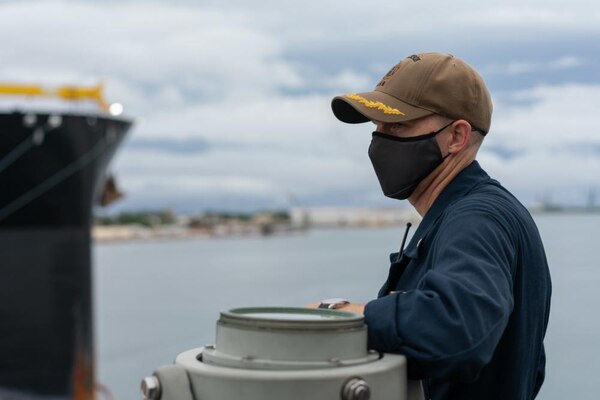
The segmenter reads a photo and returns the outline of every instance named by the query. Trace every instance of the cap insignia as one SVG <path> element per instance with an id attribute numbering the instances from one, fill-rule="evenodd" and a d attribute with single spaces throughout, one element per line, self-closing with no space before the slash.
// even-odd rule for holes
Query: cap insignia
<path id="1" fill-rule="evenodd" d="M 344 97 L 357 101 L 362 104 L 368 108 L 374 108 L 380 110 L 384 112 L 384 114 L 405 115 L 405 114 L 398 110 L 382 103 L 378 101 L 371 101 L 359 95 L 355 94 L 348 94 Z"/>

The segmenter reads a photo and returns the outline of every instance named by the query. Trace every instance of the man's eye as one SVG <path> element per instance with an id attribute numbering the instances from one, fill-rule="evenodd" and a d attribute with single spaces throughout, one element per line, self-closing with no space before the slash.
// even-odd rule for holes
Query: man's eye
<path id="1" fill-rule="evenodd" d="M 406 125 L 401 123 L 392 123 L 394 124 L 390 124 L 389 129 L 392 132 L 402 132 L 406 129 Z"/>

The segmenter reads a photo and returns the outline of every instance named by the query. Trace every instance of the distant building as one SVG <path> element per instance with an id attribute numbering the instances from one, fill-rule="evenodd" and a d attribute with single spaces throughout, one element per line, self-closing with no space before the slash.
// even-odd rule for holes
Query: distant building
<path id="1" fill-rule="evenodd" d="M 307 208 L 292 208 L 290 211 L 290 217 L 292 226 L 297 227 L 340 227 L 344 226 L 355 227 L 366 227 L 385 226 L 403 224 L 409 222 L 414 223 L 418 223 L 421 219 L 420 215 L 412 208 L 378 208 L 356 207 L 311 207 Z"/>

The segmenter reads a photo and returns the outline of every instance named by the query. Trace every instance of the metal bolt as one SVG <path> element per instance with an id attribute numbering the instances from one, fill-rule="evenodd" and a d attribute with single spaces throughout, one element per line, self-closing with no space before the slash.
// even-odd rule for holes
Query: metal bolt
<path id="1" fill-rule="evenodd" d="M 216 348 L 217 347 L 213 344 L 207 344 L 204 346 L 205 350 L 215 350 Z"/>
<path id="2" fill-rule="evenodd" d="M 142 380 L 141 385 L 141 392 L 143 400 L 157 400 L 161 398 L 161 393 L 160 382 L 156 376 L 152 376 L 150 377 L 146 377 Z"/>
<path id="3" fill-rule="evenodd" d="M 36 124 L 37 120 L 37 116 L 34 114 L 26 114 L 25 116 L 24 114 L 23 122 L 24 126 L 28 127 L 32 127 Z"/>
<path id="4" fill-rule="evenodd" d="M 51 115 L 48 117 L 47 124 L 51 129 L 52 129 L 60 127 L 62 123 L 62 117 L 59 115 Z"/>
<path id="5" fill-rule="evenodd" d="M 370 400 L 370 388 L 367 382 L 361 378 L 352 378 L 345 383 L 342 389 L 342 400 Z"/>

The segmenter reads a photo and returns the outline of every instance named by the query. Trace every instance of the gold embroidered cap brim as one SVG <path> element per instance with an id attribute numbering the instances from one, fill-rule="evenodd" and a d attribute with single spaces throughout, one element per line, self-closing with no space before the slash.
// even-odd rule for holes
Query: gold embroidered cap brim
<path id="1" fill-rule="evenodd" d="M 370 120 L 390 123 L 406 121 L 426 116 L 432 114 L 431 111 L 408 104 L 380 91 L 374 91 L 372 92 L 347 94 L 335 97 L 332 101 L 332 108 L 333 112 L 338 119 L 347 123 L 362 123 Z"/>

